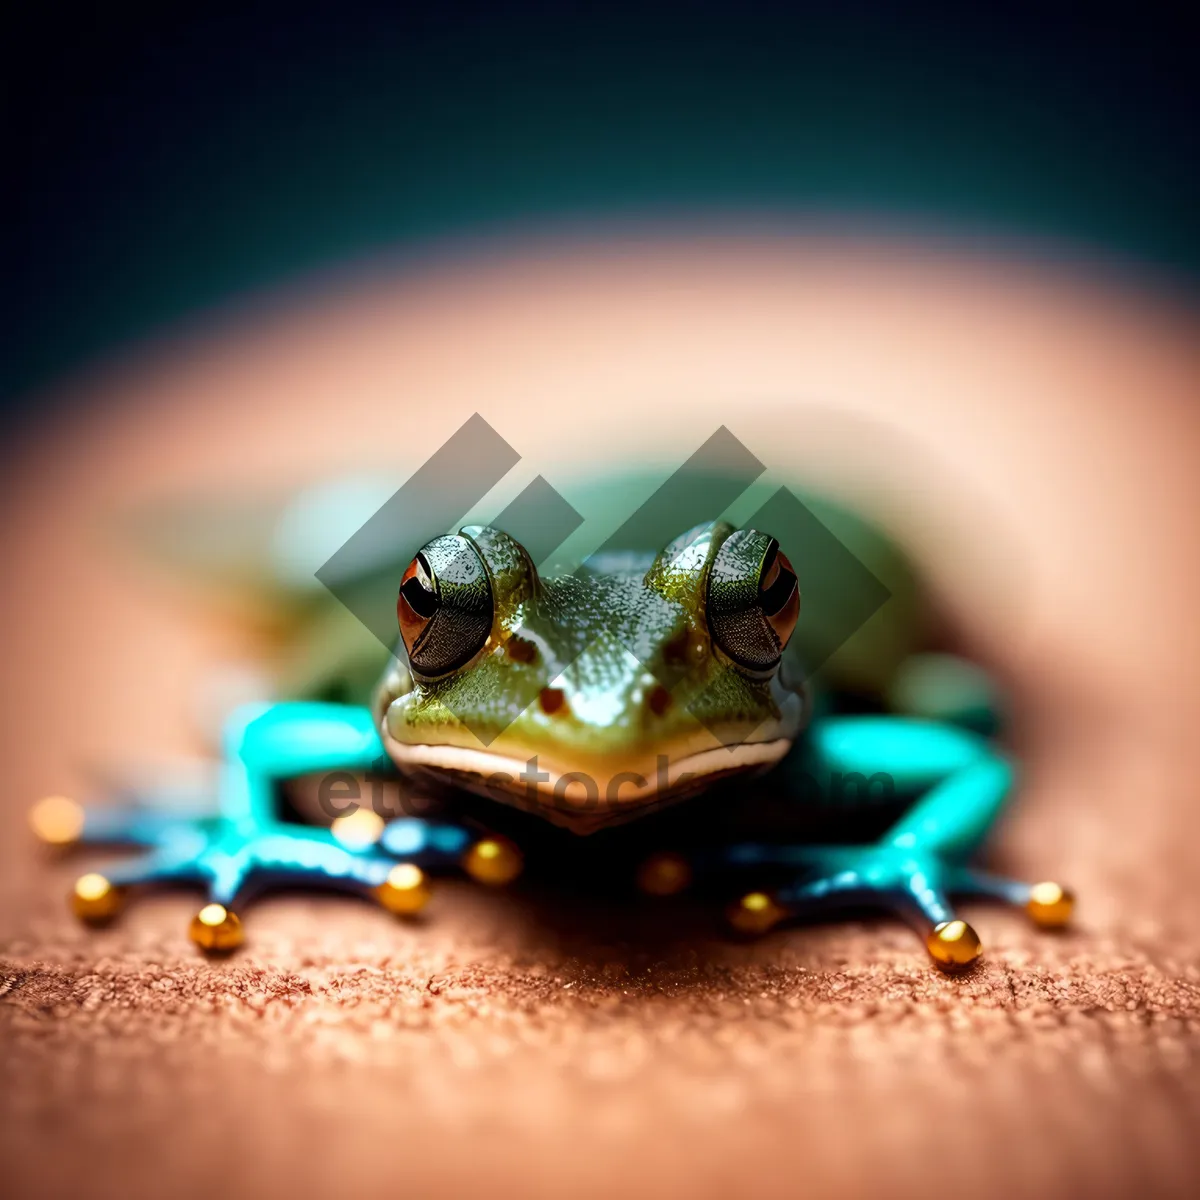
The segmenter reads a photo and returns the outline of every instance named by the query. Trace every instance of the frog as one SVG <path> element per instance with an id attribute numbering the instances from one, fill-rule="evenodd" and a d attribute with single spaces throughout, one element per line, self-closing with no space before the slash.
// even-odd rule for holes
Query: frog
<path id="1" fill-rule="evenodd" d="M 540 568 L 520 541 L 503 529 L 475 523 L 434 537 L 392 574 L 397 639 L 371 695 L 352 701 L 309 683 L 306 697 L 246 703 L 230 715 L 221 733 L 215 804 L 190 812 L 143 801 L 117 808 L 50 796 L 32 810 L 34 832 L 53 845 L 132 843 L 139 854 L 79 877 L 69 899 L 78 918 L 96 924 L 113 919 L 138 884 L 198 885 L 207 895 L 187 930 L 192 943 L 210 955 L 234 951 L 246 938 L 242 914 L 256 894 L 275 885 L 329 887 L 362 894 L 405 919 L 425 911 L 439 876 L 461 873 L 486 886 L 511 886 L 531 863 L 553 861 L 569 884 L 594 874 L 623 880 L 650 903 L 686 893 L 719 899 L 734 934 L 754 938 L 786 923 L 874 907 L 899 915 L 917 930 L 934 965 L 949 972 L 969 969 L 982 957 L 982 939 L 954 909 L 957 899 L 987 899 L 1022 908 L 1042 928 L 1065 926 L 1075 905 L 1072 891 L 1055 881 L 1028 883 L 982 869 L 976 861 L 1016 790 L 1017 765 L 972 693 L 969 705 L 911 684 L 930 675 L 909 672 L 908 711 L 863 704 L 860 678 L 849 705 L 805 670 L 793 652 L 804 626 L 804 569 L 768 530 L 705 519 L 656 550 L 605 551 L 573 571 Z M 402 781 L 420 809 L 380 812 L 362 801 L 359 779 Z M 317 779 L 327 824 L 304 821 L 281 797 L 295 781 Z M 906 643 L 867 656 L 868 663 L 905 657 Z"/>

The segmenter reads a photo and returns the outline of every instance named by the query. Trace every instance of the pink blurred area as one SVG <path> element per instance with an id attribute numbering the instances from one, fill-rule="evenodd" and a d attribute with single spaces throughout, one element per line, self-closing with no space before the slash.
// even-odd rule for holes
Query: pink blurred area
<path id="1" fill-rule="evenodd" d="M 6 944 L 70 964 L 93 952 L 54 906 L 70 868 L 47 870 L 24 838 L 24 809 L 39 794 L 83 791 L 95 767 L 198 750 L 196 698 L 214 662 L 248 662 L 257 644 L 248 632 L 159 585 L 109 535 L 112 515 L 168 496 L 269 494 L 318 478 L 384 469 L 405 476 L 477 411 L 556 487 L 636 461 L 673 467 L 722 424 L 756 452 L 779 483 L 805 482 L 862 505 L 907 544 L 965 646 L 1001 675 L 1017 701 L 1015 736 L 1028 768 L 1018 812 L 1001 839 L 1007 857 L 1070 878 L 1086 901 L 1082 941 L 1042 940 L 1000 915 L 996 973 L 974 984 L 981 1012 L 1058 971 L 1065 1005 L 1110 1004 L 1119 972 L 1193 983 L 1200 958 L 1200 824 L 1193 798 L 1200 766 L 1200 562 L 1194 532 L 1200 497 L 1196 316 L 1183 302 L 1095 266 L 959 244 L 803 234 L 647 235 L 530 240 L 407 267 L 350 273 L 225 315 L 70 383 L 66 402 L 7 459 L 0 510 L 8 571 L 0 599 L 5 684 L 0 736 L 9 778 L 0 810 Z M 417 1063 L 449 1074 L 435 1091 L 446 1110 L 384 1112 L 385 1092 L 352 1075 L 379 1107 L 333 1122 L 343 1137 L 345 1178 L 368 1183 L 381 1136 L 398 1124 L 445 1152 L 472 1137 L 494 1157 L 452 1164 L 460 1185 L 521 1195 L 522 1156 L 534 1154 L 544 1195 L 586 1188 L 580 1154 L 604 1152 L 628 1195 L 737 1177 L 846 1182 L 872 1192 L 878 1167 L 897 1188 L 937 1182 L 942 1156 L 1000 1170 L 1025 1145 L 1025 1182 L 1133 1181 L 1142 1170 L 1185 1171 L 1188 1145 L 1160 1124 L 1124 1148 L 1122 1088 L 1153 1074 L 1146 1112 L 1181 1112 L 1174 1059 L 1147 1057 L 1069 1031 L 1039 1058 L 1025 1037 L 1006 1067 L 1006 1032 L 987 1027 L 988 1070 L 944 1050 L 958 1026 L 903 931 L 879 941 L 859 928 L 803 933 L 788 962 L 818 1024 L 845 988 L 872 1050 L 848 1054 L 792 1025 L 776 1055 L 766 1034 L 731 1032 L 728 1054 L 703 1037 L 660 1047 L 637 993 L 612 986 L 610 1041 L 574 1009 L 565 1019 L 627 1085 L 622 1093 L 589 1076 L 576 1087 L 566 1051 L 493 1060 L 471 1038 L 507 1039 L 522 1022 L 555 1030 L 554 999 L 521 991 L 525 959 L 568 952 L 529 933 L 520 970 L 490 960 L 473 932 L 477 900 L 453 902 L 438 954 L 476 964 L 482 1016 L 440 1056 L 423 1049 Z M 140 965 L 183 950 L 181 905 L 131 915 L 131 934 L 105 934 L 104 951 Z M 259 952 L 267 969 L 299 971 L 310 908 L 270 910 Z M 358 908 L 321 908 L 322 928 L 375 970 L 386 955 Z M 347 1054 L 311 1077 L 334 1089 L 374 1054 L 374 1036 L 331 1012 L 329 1029 Z M 721 960 L 725 990 L 755 996 L 782 943 Z M 951 1078 L 978 1080 L 987 1114 L 948 1150 L 942 1135 L 964 1101 Z M 1090 1137 L 1029 1138 L 1031 1120 L 1088 1111 Z M 265 1116 L 264 1145 L 283 1178 L 294 1150 Z M 307 1076 L 303 1058 L 263 1090 L 269 1104 Z M 862 1012 L 913 1019 L 889 1042 Z M 808 1066 L 825 1082 L 819 1105 L 803 1088 Z M 410 1177 L 437 1190 L 432 1164 L 416 1163 Z M 1081 1083 L 1094 1050 L 1105 1086 Z M 870 1111 L 879 1126 L 855 1128 L 854 1113 Z M 235 1059 L 217 1056 L 223 1085 Z M 810 1113 L 808 1136 L 790 1113 Z M 472 1074 L 473 1053 L 493 1066 Z"/>
<path id="2" fill-rule="evenodd" d="M 1184 307 L 1097 269 L 948 245 L 794 236 L 642 237 L 572 242 L 552 238 L 425 262 L 406 271 L 365 271 L 230 313 L 75 383 L 73 403 L 7 468 L 5 518 L 24 565 L 4 599 L 46 622 L 6 621 L 26 655 L 70 644 L 77 660 L 96 650 L 95 622 L 76 620 L 76 600 L 51 582 L 103 549 L 93 541 L 66 549 L 63 533 L 86 539 L 104 512 L 176 495 L 256 496 L 332 475 L 413 470 L 476 410 L 535 468 L 569 494 L 571 480 L 637 461 L 672 466 L 723 423 L 763 458 L 773 478 L 819 487 L 863 505 L 908 545 L 975 651 L 1008 674 L 1044 677 L 1047 689 L 1078 678 L 1086 705 L 1116 696 L 1140 720 L 1169 721 L 1197 699 L 1195 613 L 1200 575 L 1186 532 L 1197 507 L 1194 318 Z"/>

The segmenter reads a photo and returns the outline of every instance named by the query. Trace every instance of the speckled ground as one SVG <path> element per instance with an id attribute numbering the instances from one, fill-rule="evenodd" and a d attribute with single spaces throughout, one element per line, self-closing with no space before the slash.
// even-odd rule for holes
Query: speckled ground
<path id="1" fill-rule="evenodd" d="M 0 806 L 0 1188 L 6 1196 L 519 1195 L 1195 1195 L 1200 1188 L 1200 861 L 1197 645 L 1186 618 L 1200 600 L 1191 529 L 1197 507 L 1194 330 L 1176 314 L 1093 291 L 925 263 L 827 267 L 803 250 L 705 247 L 512 266 L 416 281 L 335 305 L 273 315 L 265 328 L 186 346 L 91 386 L 107 403 L 11 448 L 0 516 L 7 563 L 0 624 L 6 783 Z M 759 369 L 754 395 L 813 394 L 937 435 L 942 461 L 968 463 L 984 491 L 973 517 L 1024 554 L 1018 586 L 942 532 L 928 542 L 927 571 L 982 657 L 1003 667 L 1018 702 L 1017 745 L 1027 766 L 1021 800 L 997 842 L 997 862 L 1023 874 L 1068 878 L 1082 896 L 1078 928 L 1059 937 L 1036 933 L 1014 912 L 969 909 L 989 948 L 982 967 L 961 979 L 938 975 L 909 931 L 887 920 L 785 930 L 749 946 L 726 941 L 702 911 L 603 904 L 580 896 L 442 885 L 424 921 L 403 926 L 370 906 L 335 897 L 271 897 L 252 910 L 248 948 L 225 962 L 198 959 L 183 938 L 194 897 L 150 897 L 100 933 L 75 928 L 61 902 L 80 862 L 38 856 L 22 828 L 26 803 L 50 790 L 83 794 L 96 771 L 195 749 L 195 695 L 209 665 L 247 656 L 246 636 L 113 552 L 97 523 L 116 503 L 217 480 L 242 487 L 265 471 L 261 447 L 282 429 L 269 470 L 285 481 L 326 465 L 331 425 L 351 444 L 332 466 L 353 465 L 376 451 L 371 425 L 400 375 L 411 395 L 442 381 L 447 426 L 407 427 L 417 461 L 468 414 L 489 379 L 497 401 L 485 413 L 532 457 L 574 435 L 603 459 L 614 411 L 561 413 L 551 404 L 566 377 L 594 380 L 589 356 L 606 366 L 600 384 L 665 443 L 675 436 L 662 397 L 696 395 L 692 423 L 714 424 L 722 378 Z M 734 429 L 752 445 L 782 444 L 790 415 L 749 404 Z M 837 347 L 867 340 L 888 367 L 877 383 Z M 959 368 L 989 394 L 965 415 L 938 397 L 975 395 L 952 376 Z M 755 315 L 736 338 L 715 336 L 738 310 Z M 463 324 L 477 353 L 469 361 L 454 350 Z M 612 368 L 616 341 L 632 347 L 632 365 Z"/>
<path id="2" fill-rule="evenodd" d="M 781 935 L 749 951 L 702 939 L 664 947 L 592 913 L 566 933 L 561 912 L 546 929 L 544 904 L 446 890 L 425 928 L 397 929 L 376 912 L 333 901 L 280 900 L 256 912 L 254 950 L 219 966 L 197 962 L 178 942 L 190 905 L 170 900 L 145 908 L 118 933 L 9 945 L 4 967 L 5 1159 L 14 1194 L 159 1195 L 170 1192 L 276 1194 L 285 1183 L 307 1193 L 378 1192 L 389 1178 L 420 1193 L 589 1194 L 727 1194 L 750 1179 L 757 1193 L 914 1191 L 932 1181 L 979 1194 L 1162 1195 L 1195 1174 L 1194 1136 L 1200 1112 L 1200 973 L 1153 947 L 1079 936 L 1037 945 L 1011 920 L 986 920 L 996 953 L 973 977 L 950 981 L 932 972 L 903 930 L 880 926 Z"/>

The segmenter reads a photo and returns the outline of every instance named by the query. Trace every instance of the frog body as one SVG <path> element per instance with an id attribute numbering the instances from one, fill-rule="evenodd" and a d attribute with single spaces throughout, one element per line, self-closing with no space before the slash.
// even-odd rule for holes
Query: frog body
<path id="1" fill-rule="evenodd" d="M 199 882 L 210 898 L 192 925 L 192 939 L 208 950 L 228 949 L 242 940 L 239 910 L 253 891 L 274 881 L 308 881 L 368 892 L 399 914 L 423 907 L 430 873 L 462 869 L 482 882 L 503 883 L 517 876 L 526 857 L 578 862 L 578 873 L 610 871 L 655 895 L 693 888 L 728 893 L 730 922 L 752 934 L 814 909 L 876 902 L 905 914 L 922 932 L 933 959 L 947 969 L 970 964 L 981 952 L 975 930 L 953 915 L 952 895 L 982 895 L 1022 905 L 1043 925 L 1064 921 L 1071 899 L 1057 884 L 1028 885 L 982 873 L 969 864 L 1013 790 L 1014 765 L 996 745 L 929 701 L 924 716 L 838 712 L 838 680 L 861 700 L 868 678 L 876 695 L 886 695 L 918 626 L 906 581 L 892 590 L 905 620 L 860 631 L 874 655 L 841 648 L 820 686 L 802 670 L 805 571 L 814 565 L 765 531 L 705 520 L 657 549 L 609 550 L 566 572 L 542 571 L 507 531 L 478 525 L 432 539 L 405 567 L 392 570 L 400 640 L 367 704 L 313 698 L 247 706 L 231 716 L 224 734 L 217 812 L 182 814 L 149 807 L 74 810 L 61 800 L 35 811 L 35 827 L 50 839 L 141 844 L 143 855 L 82 880 L 72 901 L 82 917 L 107 917 L 132 883 Z M 337 817 L 328 828 L 289 821 L 279 804 L 280 786 L 301 777 L 344 780 L 395 772 L 414 796 L 442 796 L 438 816 L 378 811 L 339 790 Z M 326 654 L 302 691 L 329 697 L 333 677 Z M 309 634 L 334 618 L 328 609 L 306 621 Z"/>

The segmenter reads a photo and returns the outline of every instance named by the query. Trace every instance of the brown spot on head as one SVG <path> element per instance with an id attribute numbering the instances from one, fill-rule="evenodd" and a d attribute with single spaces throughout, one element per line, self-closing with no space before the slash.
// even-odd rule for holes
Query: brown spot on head
<path id="1" fill-rule="evenodd" d="M 540 706 L 545 714 L 550 715 L 566 711 L 566 701 L 563 689 L 546 687 L 541 690 L 539 697 Z"/>
<path id="2" fill-rule="evenodd" d="M 689 628 L 685 627 L 663 645 L 663 658 L 668 665 L 681 666 L 687 663 L 691 639 L 691 632 Z"/>
<path id="3" fill-rule="evenodd" d="M 535 643 L 518 635 L 512 635 L 505 644 L 505 654 L 510 660 L 522 663 L 533 663 L 537 656 L 537 648 Z"/>
<path id="4" fill-rule="evenodd" d="M 659 684 L 651 690 L 647 698 L 647 704 L 650 710 L 657 716 L 662 716 L 670 707 L 673 701 L 671 694 L 665 687 Z"/>

